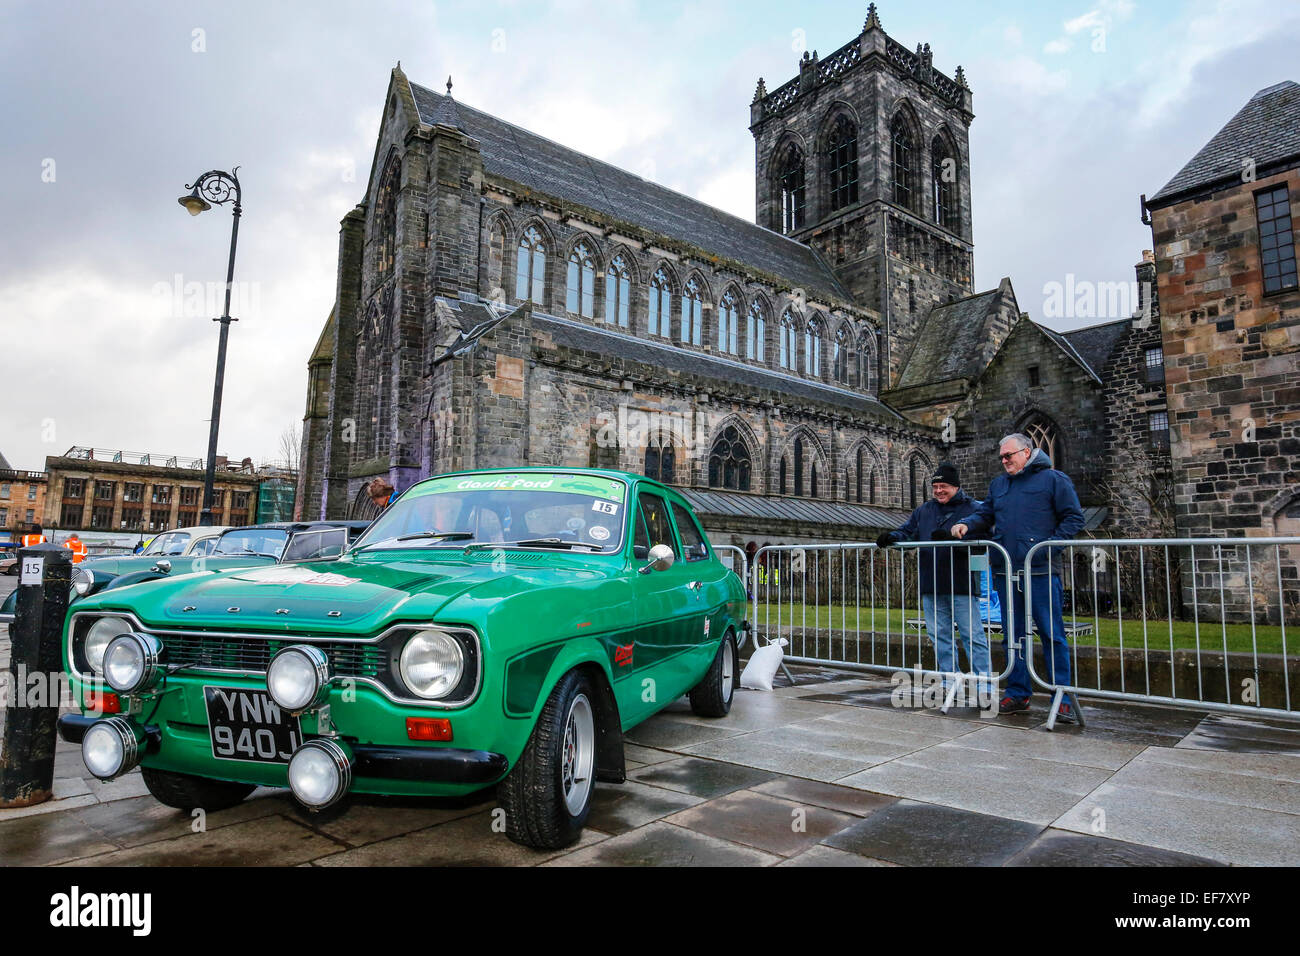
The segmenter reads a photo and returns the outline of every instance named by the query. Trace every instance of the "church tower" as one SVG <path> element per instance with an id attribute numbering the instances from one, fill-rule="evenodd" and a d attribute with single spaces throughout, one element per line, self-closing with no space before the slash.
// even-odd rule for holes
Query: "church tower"
<path id="1" fill-rule="evenodd" d="M 769 93 L 760 78 L 751 107 L 751 128 L 756 144 L 756 212 L 758 224 L 812 246 L 829 263 L 860 305 L 879 311 L 883 327 L 880 354 L 882 385 L 892 385 L 914 342 L 918 329 L 931 308 L 971 294 L 973 265 L 968 128 L 973 117 L 972 96 L 960 65 L 952 78 L 934 68 L 928 43 L 912 52 L 885 33 L 872 2 L 862 34 L 826 58 L 805 51 L 795 78 Z"/>

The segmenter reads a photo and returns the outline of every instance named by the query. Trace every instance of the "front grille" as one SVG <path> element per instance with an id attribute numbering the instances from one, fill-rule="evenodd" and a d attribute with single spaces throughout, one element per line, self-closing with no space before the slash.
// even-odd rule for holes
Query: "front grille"
<path id="1" fill-rule="evenodd" d="M 299 639 L 273 639 L 249 636 L 218 636 L 169 633 L 158 637 L 164 644 L 166 664 L 186 665 L 207 669 L 265 672 L 272 658 L 281 648 L 300 643 L 310 643 L 326 652 L 331 661 L 333 674 L 339 677 L 375 678 L 386 668 L 386 649 L 373 643 L 333 641 L 303 641 Z"/>

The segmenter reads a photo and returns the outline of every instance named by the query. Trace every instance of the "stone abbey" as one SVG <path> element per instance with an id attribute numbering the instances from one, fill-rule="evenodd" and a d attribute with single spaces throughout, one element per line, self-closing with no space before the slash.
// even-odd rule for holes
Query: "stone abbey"
<path id="1" fill-rule="evenodd" d="M 964 70 L 937 68 L 928 44 L 909 49 L 886 33 L 873 3 L 859 35 L 827 57 L 805 52 L 792 79 L 770 90 L 760 78 L 748 114 L 756 151 L 756 223 L 743 220 L 484 113 L 392 71 L 366 194 L 341 223 L 336 301 L 310 359 L 299 499 L 304 517 L 367 516 L 366 482 L 383 475 L 400 490 L 421 477 L 458 469 L 534 465 L 615 467 L 659 477 L 687 493 L 717 543 L 864 539 L 897 524 L 927 497 L 931 471 L 942 459 L 956 462 L 971 495 L 984 495 L 1002 434 L 1024 431 L 1075 481 L 1092 529 L 1142 534 L 1272 534 L 1299 523 L 1297 468 L 1300 328 L 1291 233 L 1289 269 L 1267 274 L 1256 195 L 1269 188 L 1269 236 L 1282 229 L 1285 197 L 1300 190 L 1300 87 L 1286 82 L 1258 93 L 1228 126 L 1258 164 L 1258 180 L 1243 184 L 1239 165 L 1211 143 L 1145 205 L 1153 221 L 1153 249 L 1136 265 L 1131 315 L 1061 334 L 1021 311 L 1009 277 L 987 291 L 974 290 L 969 127 L 976 114 Z M 1245 407 L 1259 418 L 1250 443 L 1230 436 Z"/>

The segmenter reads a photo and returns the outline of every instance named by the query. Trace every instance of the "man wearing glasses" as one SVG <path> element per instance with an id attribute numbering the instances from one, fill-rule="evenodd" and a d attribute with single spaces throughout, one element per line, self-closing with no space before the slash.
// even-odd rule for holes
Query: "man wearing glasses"
<path id="1" fill-rule="evenodd" d="M 991 480 L 988 494 L 973 512 L 952 526 L 952 535 L 960 540 L 970 533 L 981 538 L 996 528 L 993 539 L 1005 548 L 1013 563 L 1012 574 L 1022 568 L 1027 552 L 1040 541 L 1074 538 L 1086 522 L 1071 478 L 1052 467 L 1051 460 L 1023 434 L 1015 433 L 1002 438 L 998 454 L 1005 473 Z M 1060 573 L 1061 554 L 1052 554 L 1050 567 L 1046 550 L 1037 553 L 1031 570 L 1034 578 L 1029 609 L 1042 643 L 1046 665 L 1045 679 L 1052 683 L 1071 683 L 1069 651 L 1062 614 L 1063 586 Z M 1033 690 L 1024 655 L 1031 652 L 1027 637 L 1028 623 L 1023 586 L 1018 579 L 1007 594 L 1005 572 L 999 573 L 1000 557 L 993 556 L 994 577 L 1004 612 L 1004 646 L 1012 637 L 1024 652 L 1016 656 L 998 711 L 1003 714 L 1027 710 Z M 1072 701 L 1068 695 L 1063 698 L 1057 716 L 1058 722 L 1075 723 Z"/>

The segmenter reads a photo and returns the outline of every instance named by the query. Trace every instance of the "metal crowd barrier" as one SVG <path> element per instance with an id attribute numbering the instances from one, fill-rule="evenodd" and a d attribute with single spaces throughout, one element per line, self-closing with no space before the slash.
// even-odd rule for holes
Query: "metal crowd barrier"
<path id="1" fill-rule="evenodd" d="M 1046 570 L 1029 574 L 1035 558 L 1046 550 L 1059 564 L 1063 588 L 1062 619 L 1070 660 L 1070 679 L 1064 682 L 1038 673 L 1033 652 L 1026 655 L 1033 682 L 1055 695 L 1049 729 L 1063 694 L 1122 701 L 1196 707 L 1205 711 L 1296 718 L 1298 705 L 1290 685 L 1300 678 L 1300 658 L 1293 653 L 1294 631 L 1300 624 L 1300 537 L 1272 538 L 1158 539 L 1102 539 L 1040 542 L 1027 552 L 1023 573 L 1030 582 L 1028 598 L 1044 598 L 1050 612 L 1058 610 Z M 1074 711 L 1082 721 L 1082 709 L 1076 704 Z"/>
<path id="2" fill-rule="evenodd" d="M 1001 620 L 991 612 L 992 600 L 981 600 L 978 590 L 996 591 L 989 556 L 1000 553 L 1003 582 L 1009 588 L 1012 577 L 1011 559 L 1000 545 L 994 542 L 935 541 L 901 543 L 885 550 L 869 543 L 764 546 L 757 551 L 751 566 L 752 623 L 756 636 L 768 641 L 785 638 L 789 643 L 785 660 L 895 675 L 905 671 L 914 688 L 921 683 L 948 685 L 940 709 L 945 711 L 970 693 L 985 708 L 997 707 L 997 683 L 1008 675 L 1015 659 L 1010 650 L 1001 672 L 978 674 L 973 669 L 973 650 L 982 636 L 987 641 L 991 655 L 995 636 L 1001 632 Z M 960 652 L 954 652 L 954 667 L 940 671 L 937 656 L 927 634 L 919 586 L 922 562 L 929 560 L 936 569 L 941 549 L 964 550 L 977 588 L 968 608 L 968 641 L 953 637 L 954 645 L 964 651 L 968 666 L 960 668 Z M 949 561 L 949 592 L 954 583 Z"/>

